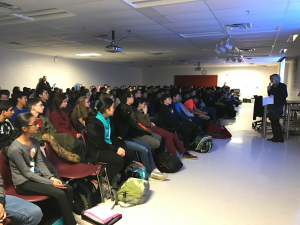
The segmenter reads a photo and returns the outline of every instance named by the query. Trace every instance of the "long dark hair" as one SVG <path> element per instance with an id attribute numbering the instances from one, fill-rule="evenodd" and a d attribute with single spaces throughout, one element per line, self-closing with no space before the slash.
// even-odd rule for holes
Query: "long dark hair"
<path id="1" fill-rule="evenodd" d="M 110 98 L 104 98 L 100 100 L 99 101 L 97 105 L 97 111 L 101 113 L 102 114 L 104 113 L 106 109 L 108 109 L 113 105 L 114 101 Z"/>
<path id="2" fill-rule="evenodd" d="M 62 103 L 66 98 L 66 94 L 65 93 L 62 93 L 58 94 L 54 97 L 53 102 L 53 109 L 54 109 L 61 115 L 63 120 L 65 120 L 65 118 L 62 114 L 62 113 L 64 110 L 65 109 L 61 108 L 60 107 Z"/>
<path id="3" fill-rule="evenodd" d="M 9 160 L 8 159 L 7 152 L 11 143 L 17 138 L 21 136 L 23 133 L 23 127 L 29 127 L 30 119 L 30 118 L 34 116 L 29 112 L 25 113 L 20 113 L 20 114 L 16 116 L 14 123 L 14 129 L 10 137 L 11 138 L 9 141 L 8 146 L 5 147 L 2 152 L 3 154 L 3 159 L 5 163 L 8 163 Z"/>

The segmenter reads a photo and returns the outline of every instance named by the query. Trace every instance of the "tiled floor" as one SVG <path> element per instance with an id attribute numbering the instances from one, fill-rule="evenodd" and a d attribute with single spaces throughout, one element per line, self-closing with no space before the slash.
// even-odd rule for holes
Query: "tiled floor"
<path id="1" fill-rule="evenodd" d="M 208 154 L 198 154 L 199 160 L 182 160 L 185 166 L 179 173 L 169 175 L 169 180 L 162 182 L 150 181 L 151 192 L 148 200 L 145 204 L 125 209 L 118 206 L 114 209 L 123 215 L 123 219 L 119 221 L 117 225 L 152 225 L 156 224 L 177 225 L 187 224 L 192 225 L 293 225 L 300 224 L 300 138 L 296 135 L 284 143 L 272 143 L 261 138 L 259 133 L 251 129 L 253 104 L 244 104 L 235 120 L 222 121 L 233 135 L 232 140 L 215 140 L 213 150 Z M 108 199 L 103 205 L 110 207 L 114 204 Z M 82 225 L 87 223 L 79 221 Z"/>

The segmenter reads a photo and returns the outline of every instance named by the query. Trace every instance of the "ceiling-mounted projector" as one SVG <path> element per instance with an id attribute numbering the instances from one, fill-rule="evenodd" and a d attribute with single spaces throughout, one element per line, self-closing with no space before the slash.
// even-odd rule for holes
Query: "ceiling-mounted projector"
<path id="1" fill-rule="evenodd" d="M 203 69 L 201 68 L 200 67 L 200 62 L 198 62 L 198 66 L 196 67 L 195 68 L 196 71 L 201 71 Z"/>
<path id="2" fill-rule="evenodd" d="M 115 40 L 115 30 L 112 30 L 112 41 L 110 45 L 106 46 L 105 50 L 106 52 L 115 53 L 122 52 L 122 48 L 117 46 Z"/>

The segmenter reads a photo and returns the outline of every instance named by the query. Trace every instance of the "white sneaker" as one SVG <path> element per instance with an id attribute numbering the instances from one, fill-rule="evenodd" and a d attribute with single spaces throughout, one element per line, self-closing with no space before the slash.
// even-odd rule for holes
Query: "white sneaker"
<path id="1" fill-rule="evenodd" d="M 162 172 L 156 171 L 154 171 L 150 174 L 151 178 L 152 178 L 160 180 L 164 180 L 168 178 L 168 175 L 164 174 L 160 173 Z"/>

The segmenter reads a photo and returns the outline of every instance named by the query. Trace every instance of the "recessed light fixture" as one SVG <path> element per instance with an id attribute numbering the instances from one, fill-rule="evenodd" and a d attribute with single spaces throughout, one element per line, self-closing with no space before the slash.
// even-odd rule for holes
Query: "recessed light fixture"
<path id="1" fill-rule="evenodd" d="M 75 55 L 79 56 L 99 56 L 102 54 L 94 53 L 82 53 L 78 54 Z"/>
<path id="2" fill-rule="evenodd" d="M 294 42 L 298 36 L 298 34 L 293 34 L 295 35 L 291 35 L 288 39 L 287 42 Z"/>

